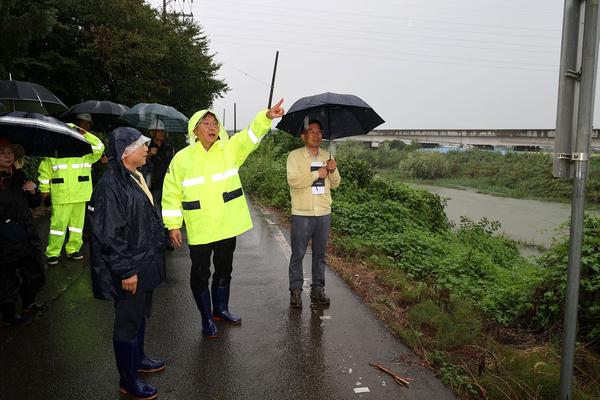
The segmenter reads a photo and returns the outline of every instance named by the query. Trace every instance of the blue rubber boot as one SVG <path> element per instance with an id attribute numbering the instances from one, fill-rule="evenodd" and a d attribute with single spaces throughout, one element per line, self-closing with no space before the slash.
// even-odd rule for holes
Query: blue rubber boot
<path id="1" fill-rule="evenodd" d="M 198 308 L 201 314 L 202 322 L 202 334 L 209 338 L 217 338 L 217 328 L 213 320 L 213 316 L 211 312 L 211 299 L 209 290 L 208 289 L 201 292 L 199 291 L 192 291 Z"/>
<path id="2" fill-rule="evenodd" d="M 138 341 L 138 353 L 140 361 L 138 368 L 138 372 L 150 373 L 164 370 L 166 364 L 164 360 L 160 359 L 156 359 L 147 357 L 144 352 L 145 330 L 145 318 L 144 318 L 140 327 L 140 330 L 137 337 Z"/>
<path id="3" fill-rule="evenodd" d="M 235 314 L 231 313 L 228 309 L 229 298 L 230 292 L 230 285 L 220 286 L 212 285 L 211 292 L 212 290 L 213 308 L 213 318 L 216 320 L 221 320 L 235 324 L 241 324 L 241 317 Z"/>
<path id="4" fill-rule="evenodd" d="M 116 362 L 120 377 L 119 385 L 121 394 L 128 394 L 137 399 L 144 400 L 149 400 L 154 399 L 158 396 L 158 392 L 157 388 L 145 382 L 138 378 L 137 371 L 139 363 L 139 350 L 138 337 L 128 341 L 113 341 Z"/>

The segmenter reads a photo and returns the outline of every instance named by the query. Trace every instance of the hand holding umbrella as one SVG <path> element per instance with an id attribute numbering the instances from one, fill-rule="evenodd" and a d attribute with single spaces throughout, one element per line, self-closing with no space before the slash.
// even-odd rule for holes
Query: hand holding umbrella
<path id="1" fill-rule="evenodd" d="M 327 160 L 326 167 L 327 171 L 330 173 L 334 172 L 337 167 L 337 164 L 335 159 L 331 159 Z"/>

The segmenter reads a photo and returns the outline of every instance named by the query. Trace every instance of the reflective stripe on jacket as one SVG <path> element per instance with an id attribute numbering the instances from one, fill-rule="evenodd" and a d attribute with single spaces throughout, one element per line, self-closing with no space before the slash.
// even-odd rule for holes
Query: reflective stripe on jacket
<path id="1" fill-rule="evenodd" d="M 89 201 L 92 193 L 92 187 L 91 168 L 93 163 L 100 159 L 104 150 L 104 146 L 100 139 L 88 132 L 83 135 L 91 146 L 93 152 L 80 157 L 52 158 L 53 157 L 44 158 L 41 162 L 38 169 L 39 176 L 38 177 L 40 192 L 45 193 L 50 192 L 53 204 L 64 204 Z"/>
<path id="2" fill-rule="evenodd" d="M 260 140 L 271 128 L 271 120 L 266 117 L 266 110 L 259 112 L 250 125 L 230 138 L 219 120 L 219 138 L 207 152 L 200 142 L 195 142 L 196 138 L 193 129 L 209 110 L 203 110 L 196 113 L 189 121 L 188 130 L 190 145 L 176 154 L 171 162 L 164 181 L 162 203 L 162 215 L 165 226 L 169 229 L 179 229 L 185 220 L 188 243 L 192 245 L 209 243 L 238 235 L 252 228 L 252 223 L 238 172 L 239 168 L 250 154 L 259 144 Z"/>

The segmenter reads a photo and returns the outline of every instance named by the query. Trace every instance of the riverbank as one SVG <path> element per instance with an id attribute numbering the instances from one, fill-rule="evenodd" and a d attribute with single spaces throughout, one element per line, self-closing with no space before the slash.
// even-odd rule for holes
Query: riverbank
<path id="1" fill-rule="evenodd" d="M 497 221 L 501 224 L 499 232 L 524 245 L 534 246 L 542 250 L 547 249 L 557 240 L 569 232 L 565 225 L 570 217 L 570 205 L 564 203 L 517 199 L 480 193 L 469 189 L 458 189 L 414 183 L 409 183 L 411 187 L 426 190 L 439 196 L 445 200 L 445 211 L 448 219 L 456 225 L 460 223 L 461 217 L 465 216 L 476 221 L 486 218 L 490 220 Z"/>
<path id="2" fill-rule="evenodd" d="M 338 156 L 351 156 L 367 162 L 380 176 L 403 182 L 412 181 L 422 183 L 457 188 L 467 187 L 481 192 L 498 196 L 545 201 L 570 203 L 572 188 L 572 181 L 567 179 L 557 179 L 552 176 L 553 158 L 551 154 L 542 153 L 508 152 L 504 154 L 489 151 L 477 150 L 442 153 L 421 151 L 416 147 L 397 141 L 382 143 L 378 148 L 372 149 L 358 143 L 344 142 L 338 146 Z M 591 157 L 586 191 L 587 204 L 592 208 L 600 208 L 600 157 Z"/>
<path id="3" fill-rule="evenodd" d="M 475 192 L 480 194 L 499 197 L 561 204 L 570 207 L 571 199 L 563 196 L 557 197 L 546 195 L 536 195 L 535 193 L 525 192 L 520 189 L 509 187 L 490 184 L 486 179 L 471 178 L 415 179 L 417 178 L 407 179 L 397 170 L 382 169 L 377 172 L 380 177 L 412 185 L 423 186 L 427 186 Z M 586 204 L 586 211 L 600 211 L 600 203 L 588 202 Z"/>

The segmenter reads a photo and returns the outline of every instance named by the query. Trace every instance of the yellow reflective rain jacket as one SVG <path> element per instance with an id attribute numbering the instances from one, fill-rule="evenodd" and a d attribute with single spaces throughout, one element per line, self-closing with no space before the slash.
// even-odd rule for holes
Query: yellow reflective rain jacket
<path id="1" fill-rule="evenodd" d="M 238 173 L 239 168 L 250 154 L 259 144 L 260 140 L 270 129 L 271 121 L 266 115 L 266 110 L 259 112 L 250 125 L 230 138 L 219 120 L 219 138 L 207 152 L 200 142 L 196 142 L 196 137 L 193 131 L 197 123 L 209 112 L 216 116 L 213 111 L 202 110 L 195 113 L 189 121 L 188 130 L 190 145 L 178 152 L 171 162 L 164 180 L 162 202 L 162 215 L 165 226 L 169 229 L 179 229 L 185 220 L 188 243 L 194 245 L 210 243 L 238 235 L 252 228 L 251 218 Z"/>
<path id="2" fill-rule="evenodd" d="M 91 144 L 92 152 L 81 157 L 75 157 L 55 158 L 49 157 L 42 160 L 39 166 L 38 171 L 39 188 L 42 193 L 51 193 L 53 204 L 65 204 L 90 201 L 92 191 L 91 168 L 93 163 L 100 159 L 104 150 L 104 146 L 101 140 L 87 131 L 83 136 Z"/>

